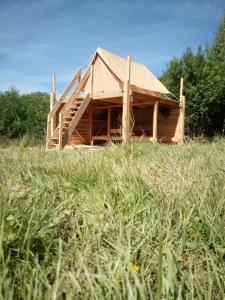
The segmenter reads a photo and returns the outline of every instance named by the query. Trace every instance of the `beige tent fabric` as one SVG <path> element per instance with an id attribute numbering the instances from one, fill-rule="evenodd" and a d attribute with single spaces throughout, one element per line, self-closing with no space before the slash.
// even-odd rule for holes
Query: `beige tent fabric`
<path id="1" fill-rule="evenodd" d="M 121 57 L 101 48 L 98 48 L 92 60 L 92 63 L 95 59 L 94 66 L 94 73 L 93 90 L 94 94 L 99 93 L 113 91 L 119 91 L 120 89 L 119 83 L 115 76 L 122 81 L 126 80 L 127 64 L 127 59 Z M 146 89 L 150 91 L 163 93 L 165 94 L 170 93 L 166 87 L 147 69 L 144 65 L 136 63 L 131 60 L 131 76 L 130 80 L 132 84 L 140 88 Z M 89 77 L 86 84 L 84 88 L 84 93 L 85 95 L 90 92 L 91 86 L 91 78 Z"/>
<path id="2" fill-rule="evenodd" d="M 131 60 L 131 84 L 135 85 L 138 87 L 146 89 L 152 91 L 163 93 L 170 93 L 168 89 L 153 75 L 147 67 L 141 64 L 136 63 Z M 106 63 L 119 78 L 123 81 L 126 79 L 127 63 L 127 59 L 124 58 L 120 56 L 114 54 L 104 49 L 100 48 L 98 48 L 96 52 L 97 53 L 103 58 Z"/>
<path id="3" fill-rule="evenodd" d="M 104 63 L 100 58 L 101 57 L 97 57 L 93 69 L 94 67 L 94 73 L 93 88 L 93 92 L 96 93 L 113 91 L 117 91 L 120 90 L 119 84 L 117 80 L 113 77 L 112 73 L 108 70 Z M 86 94 L 90 92 L 91 86 L 91 79 L 90 76 L 85 86 L 84 93 Z"/>

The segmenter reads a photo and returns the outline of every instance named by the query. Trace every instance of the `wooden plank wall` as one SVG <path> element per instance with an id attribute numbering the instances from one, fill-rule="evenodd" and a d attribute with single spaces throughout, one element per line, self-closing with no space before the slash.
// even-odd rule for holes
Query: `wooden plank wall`
<path id="1" fill-rule="evenodd" d="M 148 136 L 152 136 L 152 132 L 153 116 L 153 107 L 134 107 L 132 108 L 133 114 L 134 120 L 135 120 L 133 128 L 133 135 L 137 136 L 141 136 L 143 135 Z"/>
<path id="2" fill-rule="evenodd" d="M 157 137 L 158 135 L 158 140 L 169 143 L 171 142 L 177 137 L 178 133 L 178 122 L 179 112 L 179 108 L 170 108 L 170 111 L 169 116 L 165 116 L 162 112 L 162 107 L 159 107 L 158 122 L 158 130 Z"/>
<path id="3" fill-rule="evenodd" d="M 176 141 L 179 133 L 178 130 L 178 126 L 179 108 L 170 108 L 168 116 L 164 115 L 162 111 L 162 106 L 159 106 L 158 117 L 158 129 L 157 133 L 158 141 L 169 143 Z M 152 137 L 153 123 L 153 106 L 149 107 L 132 107 L 132 113 L 135 119 L 133 130 L 133 135 L 137 136 L 141 136 L 143 135 Z M 91 141 L 90 136 L 90 109 L 87 109 L 78 124 L 73 134 L 69 140 L 68 144 L 90 144 Z M 92 109 L 92 117 L 93 121 L 92 126 L 92 135 L 107 135 L 107 110 L 96 110 Z M 120 127 L 119 124 L 122 121 L 116 119 L 121 119 L 121 115 L 122 111 L 120 107 L 112 110 L 112 115 L 111 128 L 115 128 Z"/>

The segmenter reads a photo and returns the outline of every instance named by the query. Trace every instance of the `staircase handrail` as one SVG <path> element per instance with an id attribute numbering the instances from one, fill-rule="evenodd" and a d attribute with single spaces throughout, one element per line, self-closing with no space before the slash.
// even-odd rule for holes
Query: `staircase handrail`
<path id="1" fill-rule="evenodd" d="M 51 119 L 53 117 L 60 107 L 60 106 L 66 98 L 66 97 L 70 91 L 71 89 L 74 85 L 76 81 L 80 79 L 81 73 L 81 69 L 78 69 L 74 76 L 73 77 L 69 84 L 66 88 L 61 96 L 52 109 L 49 114 L 49 118 Z"/>

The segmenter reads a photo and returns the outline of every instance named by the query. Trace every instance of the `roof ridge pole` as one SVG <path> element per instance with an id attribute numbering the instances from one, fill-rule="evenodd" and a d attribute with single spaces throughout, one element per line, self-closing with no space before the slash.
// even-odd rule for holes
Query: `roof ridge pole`
<path id="1" fill-rule="evenodd" d="M 130 97 L 131 93 L 130 92 L 130 84 L 131 64 L 131 58 L 129 55 L 127 58 L 127 67 L 126 78 L 123 84 L 123 103 L 122 122 L 122 139 L 123 143 L 126 143 L 130 141 L 131 137 L 131 133 L 130 114 L 131 109 L 130 104 L 131 106 Z"/>
<path id="2" fill-rule="evenodd" d="M 180 134 L 179 143 L 182 144 L 183 144 L 184 140 L 184 133 L 185 125 L 184 127 L 185 117 L 185 96 L 183 95 L 184 83 L 184 79 L 185 78 L 181 77 L 180 84 L 180 97 L 179 102 L 180 112 L 180 116 L 179 120 L 180 124 L 179 123 L 180 130 Z"/>

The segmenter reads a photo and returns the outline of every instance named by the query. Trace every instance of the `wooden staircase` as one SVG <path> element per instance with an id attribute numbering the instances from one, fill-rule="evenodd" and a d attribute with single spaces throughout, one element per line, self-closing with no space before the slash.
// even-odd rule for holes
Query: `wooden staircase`
<path id="1" fill-rule="evenodd" d="M 53 134 L 50 138 L 48 142 L 47 147 L 49 149 L 55 148 L 59 149 L 63 149 L 69 138 L 72 134 L 77 125 L 86 109 L 91 99 L 89 93 L 85 98 L 83 97 L 78 97 L 78 96 L 74 99 L 73 100 L 71 105 L 64 110 L 63 108 L 59 115 L 59 123 L 55 130 Z"/>
<path id="2" fill-rule="evenodd" d="M 90 94 L 88 94 L 84 97 L 79 95 L 81 91 L 91 72 L 91 69 L 89 68 L 83 77 L 78 83 L 77 87 L 67 101 L 65 101 L 68 94 L 74 84 L 79 77 L 80 79 L 80 70 L 77 72 L 63 94 L 53 107 L 48 116 L 47 132 L 46 143 L 46 149 L 63 149 L 66 144 L 73 133 L 75 129 L 86 109 L 91 100 Z M 57 112 L 59 115 L 59 121 L 56 127 L 54 124 L 54 120 Z M 65 102 L 64 106 L 62 105 L 64 100 Z"/>

